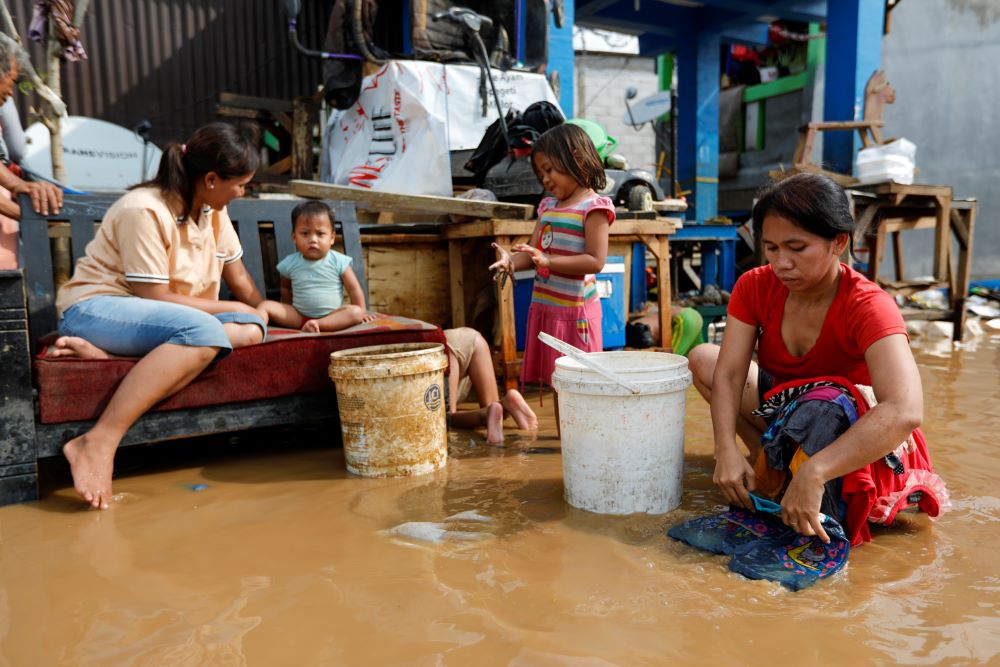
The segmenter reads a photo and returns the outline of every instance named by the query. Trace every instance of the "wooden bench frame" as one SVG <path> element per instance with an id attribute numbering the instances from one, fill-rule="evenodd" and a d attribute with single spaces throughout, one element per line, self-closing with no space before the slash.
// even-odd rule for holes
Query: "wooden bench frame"
<path id="1" fill-rule="evenodd" d="M 41 424 L 36 417 L 36 391 L 33 386 L 33 356 L 42 337 L 56 329 L 55 286 L 50 239 L 52 223 L 68 223 L 73 264 L 82 256 L 106 210 L 118 196 L 112 195 L 67 196 L 58 215 L 40 216 L 31 209 L 30 201 L 22 194 L 18 270 L 0 270 L 0 396 L 0 505 L 37 499 L 37 459 L 59 456 L 64 442 L 92 428 L 94 421 Z M 297 395 L 200 408 L 147 413 L 132 426 L 121 441 L 123 446 L 260 427 L 338 420 L 336 410 L 331 411 L 329 395 Z M 260 238 L 261 225 L 273 225 L 278 258 L 294 252 L 291 231 L 290 211 L 301 199 L 241 199 L 232 201 L 228 209 L 242 241 L 244 263 L 261 293 L 265 294 L 264 266 L 271 261 L 264 253 Z M 368 293 L 359 227 L 354 202 L 326 201 L 334 211 L 339 233 L 367 300 Z"/>

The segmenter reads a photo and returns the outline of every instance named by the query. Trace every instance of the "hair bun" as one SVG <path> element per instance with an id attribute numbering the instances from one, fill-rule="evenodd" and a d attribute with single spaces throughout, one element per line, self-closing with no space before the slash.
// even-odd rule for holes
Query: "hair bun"
<path id="1" fill-rule="evenodd" d="M 256 123 L 244 121 L 235 123 L 235 128 L 240 136 L 249 143 L 254 146 L 259 148 L 261 139 L 261 133 L 260 126 Z"/>

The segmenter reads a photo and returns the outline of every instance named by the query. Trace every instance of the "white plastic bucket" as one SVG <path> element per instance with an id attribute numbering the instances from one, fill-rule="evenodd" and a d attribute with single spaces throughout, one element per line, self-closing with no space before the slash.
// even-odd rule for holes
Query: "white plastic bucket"
<path id="1" fill-rule="evenodd" d="M 335 383 L 347 470 L 352 473 L 368 477 L 410 476 L 431 472 L 445 465 L 447 458 L 446 406 L 444 400 L 444 369 L 449 364 L 444 345 L 437 343 L 412 343 L 362 347 L 335 352 L 330 355 L 329 375 Z"/>
<path id="2" fill-rule="evenodd" d="M 637 395 L 566 356 L 557 359 L 551 385 L 557 390 L 566 501 L 572 506 L 600 514 L 666 513 L 680 505 L 682 489 L 685 398 L 691 379 L 687 358 L 678 355 L 656 352 L 617 351 L 590 354 L 593 359 L 640 389 Z"/>

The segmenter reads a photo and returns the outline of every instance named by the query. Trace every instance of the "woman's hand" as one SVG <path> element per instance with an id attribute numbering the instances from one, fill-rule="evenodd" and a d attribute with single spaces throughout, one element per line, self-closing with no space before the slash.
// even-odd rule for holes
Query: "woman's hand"
<path id="1" fill-rule="evenodd" d="M 517 244 L 512 247 L 514 251 L 528 253 L 536 268 L 546 269 L 550 267 L 551 261 L 549 255 L 545 253 L 539 248 L 526 244 Z"/>
<path id="2" fill-rule="evenodd" d="M 752 467 L 740 451 L 734 441 L 731 446 L 716 452 L 716 465 L 713 477 L 713 482 L 718 485 L 723 494 L 730 503 L 749 509 L 753 509 L 753 504 L 748 492 L 756 489 L 756 477 Z"/>
<path id="3" fill-rule="evenodd" d="M 825 543 L 829 544 L 830 540 L 822 525 L 820 510 L 824 489 L 824 481 L 819 477 L 813 474 L 809 462 L 805 462 L 793 477 L 783 496 L 781 503 L 782 508 L 781 517 L 785 524 L 802 535 L 816 535 Z"/>
<path id="4" fill-rule="evenodd" d="M 21 181 L 13 190 L 14 195 L 25 194 L 30 197 L 33 209 L 38 213 L 42 215 L 57 214 L 63 204 L 63 192 L 53 184 L 42 181 Z"/>

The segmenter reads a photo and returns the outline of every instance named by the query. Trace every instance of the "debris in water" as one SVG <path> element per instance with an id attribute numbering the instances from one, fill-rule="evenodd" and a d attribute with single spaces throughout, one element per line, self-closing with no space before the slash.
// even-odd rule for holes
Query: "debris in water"
<path id="1" fill-rule="evenodd" d="M 480 514 L 475 510 L 467 510 L 469 511 L 460 512 L 447 517 L 445 521 L 461 521 L 484 522 L 489 522 L 493 521 L 493 518 L 485 515 Z"/>
<path id="2" fill-rule="evenodd" d="M 407 522 L 393 528 L 381 531 L 383 535 L 403 537 L 422 541 L 438 543 L 448 540 L 463 540 L 467 541 L 484 539 L 490 537 L 490 534 L 465 531 L 456 531 L 448 530 L 445 523 L 427 522 Z"/>
<path id="3" fill-rule="evenodd" d="M 192 484 L 185 484 L 185 487 L 189 490 L 193 492 L 200 492 L 206 490 L 208 487 L 208 485 L 203 483 L 196 483 Z"/>

